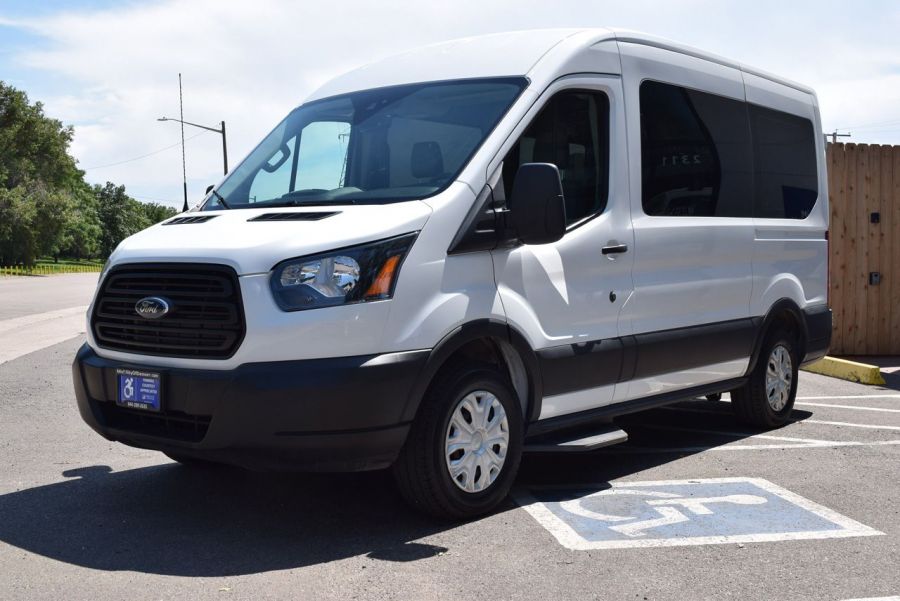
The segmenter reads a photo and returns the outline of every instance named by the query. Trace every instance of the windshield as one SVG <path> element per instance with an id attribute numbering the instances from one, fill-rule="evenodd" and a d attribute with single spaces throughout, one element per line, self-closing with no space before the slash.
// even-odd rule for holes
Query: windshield
<path id="1" fill-rule="evenodd" d="M 224 208 L 230 209 L 301 204 L 384 203 L 423 198 L 432 195 L 449 185 L 526 85 L 525 78 L 504 78 L 425 83 L 369 90 L 333 97 L 303 105 L 292 112 L 207 199 L 203 211 Z"/>

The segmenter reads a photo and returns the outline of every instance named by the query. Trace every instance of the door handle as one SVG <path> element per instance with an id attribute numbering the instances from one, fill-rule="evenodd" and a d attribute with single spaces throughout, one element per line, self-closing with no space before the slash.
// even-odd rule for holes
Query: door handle
<path id="1" fill-rule="evenodd" d="M 627 252 L 628 248 L 627 244 L 617 244 L 619 245 L 604 246 L 601 250 L 602 254 L 605 255 L 624 253 Z"/>

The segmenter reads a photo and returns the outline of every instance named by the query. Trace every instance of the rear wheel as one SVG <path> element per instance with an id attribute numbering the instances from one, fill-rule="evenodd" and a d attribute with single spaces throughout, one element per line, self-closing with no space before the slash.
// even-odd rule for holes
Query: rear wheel
<path id="1" fill-rule="evenodd" d="M 416 509 L 435 516 L 454 519 L 470 518 L 489 512 L 505 499 L 517 473 L 521 456 L 523 429 L 521 410 L 510 385 L 503 375 L 491 367 L 459 364 L 445 369 L 434 382 L 425 398 L 402 451 L 392 469 L 401 494 Z"/>
<path id="2" fill-rule="evenodd" d="M 731 395 L 733 408 L 739 420 L 750 425 L 768 428 L 778 427 L 788 422 L 796 398 L 798 367 L 799 363 L 796 343 L 791 335 L 785 330 L 777 329 L 767 336 L 758 361 L 747 382 L 742 388 L 732 391 Z"/>

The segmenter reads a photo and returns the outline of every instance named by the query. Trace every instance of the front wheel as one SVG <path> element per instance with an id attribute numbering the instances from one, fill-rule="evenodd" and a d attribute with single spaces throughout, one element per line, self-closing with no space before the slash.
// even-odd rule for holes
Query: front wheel
<path id="1" fill-rule="evenodd" d="M 775 428 L 787 423 L 793 408 L 797 391 L 798 355 L 793 337 L 787 331 L 775 330 L 766 338 L 759 359 L 746 384 L 731 393 L 732 405 L 738 419 L 746 424 L 766 428 Z"/>
<path id="2" fill-rule="evenodd" d="M 438 376 L 423 400 L 419 413 L 411 428 L 407 441 L 392 469 L 401 494 L 413 507 L 431 515 L 453 519 L 467 519 L 489 512 L 506 498 L 517 472 L 521 457 L 523 433 L 521 408 L 507 379 L 497 370 L 486 366 L 457 365 L 447 368 Z"/>

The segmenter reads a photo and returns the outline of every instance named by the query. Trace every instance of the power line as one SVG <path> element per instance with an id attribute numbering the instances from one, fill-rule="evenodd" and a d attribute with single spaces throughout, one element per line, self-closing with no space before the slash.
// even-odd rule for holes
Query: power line
<path id="1" fill-rule="evenodd" d="M 83 167 L 84 170 L 91 170 L 109 167 L 123 164 L 143 159 L 176 147 L 181 145 L 183 142 L 177 142 L 171 145 L 151 152 L 143 155 L 120 161 L 112 163 L 90 167 Z M 203 131 L 195 135 L 185 139 L 185 141 L 189 141 L 208 132 Z"/>

